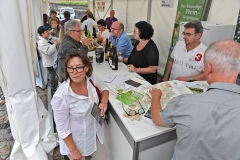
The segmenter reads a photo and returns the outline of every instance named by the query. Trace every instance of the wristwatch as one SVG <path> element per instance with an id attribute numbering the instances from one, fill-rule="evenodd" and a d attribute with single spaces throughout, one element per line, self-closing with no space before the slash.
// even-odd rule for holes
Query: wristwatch
<path id="1" fill-rule="evenodd" d="M 193 77 L 191 75 L 189 79 L 190 82 L 193 81 Z"/>

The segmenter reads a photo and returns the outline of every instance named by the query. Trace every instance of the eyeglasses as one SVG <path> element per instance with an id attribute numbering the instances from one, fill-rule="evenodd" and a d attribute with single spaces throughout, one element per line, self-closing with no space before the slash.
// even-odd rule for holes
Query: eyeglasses
<path id="1" fill-rule="evenodd" d="M 110 27 L 112 28 L 109 29 L 114 30 L 121 30 L 122 28 L 117 29 L 115 28 Z"/>
<path id="2" fill-rule="evenodd" d="M 83 72 L 85 65 L 83 66 L 79 66 L 75 68 L 67 67 L 66 68 L 68 73 L 73 73 L 75 69 L 76 71 L 76 72 L 80 73 Z"/>
<path id="3" fill-rule="evenodd" d="M 134 116 L 138 114 L 144 114 L 145 112 L 145 111 L 140 102 L 138 100 L 139 105 L 140 103 L 141 108 L 135 110 L 129 109 L 129 113 L 124 109 L 123 104 L 122 102 L 122 107 L 125 113 L 129 116 Z M 137 106 L 136 105 L 136 107 L 137 107 Z"/>
<path id="4" fill-rule="evenodd" d="M 138 29 L 133 29 L 133 32 L 138 32 Z"/>
<path id="5" fill-rule="evenodd" d="M 79 32 L 79 33 L 83 31 L 81 30 L 70 30 L 72 31 Z"/>
<path id="6" fill-rule="evenodd" d="M 193 35 L 198 33 L 192 33 L 194 34 L 182 32 L 183 37 L 184 36 L 188 36 L 188 37 Z"/>

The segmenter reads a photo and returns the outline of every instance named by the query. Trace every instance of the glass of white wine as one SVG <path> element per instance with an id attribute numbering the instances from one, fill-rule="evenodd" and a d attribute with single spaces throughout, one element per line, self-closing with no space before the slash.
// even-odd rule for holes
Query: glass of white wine
<path id="1" fill-rule="evenodd" d="M 119 94 L 120 101 L 121 102 L 117 103 L 117 107 L 120 108 L 122 107 L 122 101 L 121 103 L 122 97 L 123 92 L 124 94 L 125 86 L 125 82 L 117 82 L 116 87 L 116 91 L 118 96 Z"/>
<path id="2" fill-rule="evenodd" d="M 118 53 L 119 66 L 122 66 L 123 61 L 123 57 L 121 52 L 118 52 Z"/>

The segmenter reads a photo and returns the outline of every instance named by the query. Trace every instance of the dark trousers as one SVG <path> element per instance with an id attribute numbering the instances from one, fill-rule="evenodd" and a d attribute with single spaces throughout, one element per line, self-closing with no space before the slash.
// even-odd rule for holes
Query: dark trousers
<path id="1" fill-rule="evenodd" d="M 56 79 L 55 81 L 56 73 L 52 65 L 51 67 L 47 67 L 48 71 L 50 75 L 50 85 L 52 89 L 56 90 L 58 85 Z"/>

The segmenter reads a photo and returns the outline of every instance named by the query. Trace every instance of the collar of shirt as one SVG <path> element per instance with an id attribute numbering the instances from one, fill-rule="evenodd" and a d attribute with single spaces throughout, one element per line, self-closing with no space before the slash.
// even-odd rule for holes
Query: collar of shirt
<path id="1" fill-rule="evenodd" d="M 67 83 L 66 88 L 64 90 L 63 95 L 66 96 L 70 96 L 80 99 L 87 99 L 90 97 L 87 97 L 80 95 L 75 94 L 72 90 L 70 86 L 70 79 L 69 77 L 65 83 Z M 87 84 L 87 88 L 89 88 L 89 77 L 86 77 Z"/>
<path id="2" fill-rule="evenodd" d="M 39 40 L 43 41 L 48 42 L 48 40 L 40 36 L 39 35 Z"/>
<path id="3" fill-rule="evenodd" d="M 191 50 L 196 53 L 199 51 L 203 44 L 202 43 L 201 41 L 200 44 L 195 48 Z M 188 50 L 186 48 L 186 44 L 184 42 L 183 49 Z"/>
<path id="4" fill-rule="evenodd" d="M 124 33 L 125 35 L 125 31 L 123 31 L 120 36 L 115 39 L 116 38 L 112 38 L 116 41 L 113 43 L 117 44 L 117 43 L 121 38 Z"/>
<path id="5" fill-rule="evenodd" d="M 215 82 L 211 84 L 207 90 L 208 91 L 212 89 L 216 89 L 223 90 L 236 93 L 240 94 L 240 86 L 236 84 L 227 83 L 223 82 Z"/>

